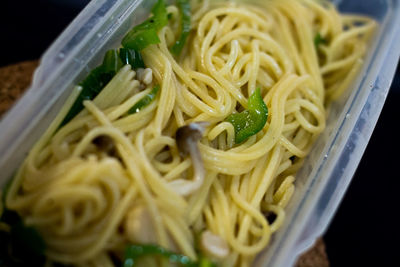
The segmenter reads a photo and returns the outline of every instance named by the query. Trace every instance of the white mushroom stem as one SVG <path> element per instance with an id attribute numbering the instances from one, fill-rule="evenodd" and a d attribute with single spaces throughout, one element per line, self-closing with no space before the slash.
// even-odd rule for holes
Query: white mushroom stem
<path id="1" fill-rule="evenodd" d="M 210 124 L 207 122 L 196 122 L 179 128 L 176 133 L 176 139 L 178 148 L 180 152 L 183 156 L 189 155 L 191 159 L 194 171 L 194 175 L 192 180 L 180 179 L 175 180 L 169 183 L 179 195 L 187 196 L 191 194 L 200 188 L 204 181 L 205 176 L 205 172 L 204 165 L 198 146 L 198 141 L 202 138 L 205 128 Z"/>
<path id="2" fill-rule="evenodd" d="M 220 259 L 222 259 L 228 256 L 230 252 L 229 246 L 225 240 L 219 236 L 214 234 L 210 231 L 204 231 L 201 236 L 201 247 L 205 253 L 209 256 L 213 258 Z"/>
<path id="3" fill-rule="evenodd" d="M 193 167 L 194 175 L 192 180 L 178 179 L 170 182 L 170 184 L 179 195 L 187 196 L 193 193 L 199 189 L 204 182 L 205 174 L 204 164 L 200 153 L 199 152 L 197 143 L 191 142 L 187 144 Z"/>
<path id="4" fill-rule="evenodd" d="M 128 214 L 125 221 L 125 230 L 127 234 L 128 240 L 134 243 L 145 244 L 155 244 L 157 241 L 157 239 L 151 216 L 146 208 L 142 205 L 138 205 L 133 208 Z"/>
<path id="5" fill-rule="evenodd" d="M 139 68 L 138 70 L 137 68 L 137 78 L 138 80 L 146 85 L 150 85 L 152 83 L 153 77 L 152 69 L 148 68 L 144 69 L 143 68 Z"/>

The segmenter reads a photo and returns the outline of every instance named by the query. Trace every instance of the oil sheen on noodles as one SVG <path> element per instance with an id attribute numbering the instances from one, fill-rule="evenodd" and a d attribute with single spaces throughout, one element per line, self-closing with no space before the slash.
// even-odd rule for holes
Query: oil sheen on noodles
<path id="1" fill-rule="evenodd" d="M 160 44 L 150 46 L 143 51 L 145 65 L 153 70 L 153 83 L 140 92 L 135 72 L 128 66 L 123 67 L 95 100 L 84 102 L 85 110 L 65 126 L 56 131 L 79 91 L 78 86 L 52 125 L 31 151 L 10 187 L 6 202 L 8 208 L 19 212 L 27 223 L 39 230 L 47 245 L 48 265 L 57 262 L 82 266 L 114 266 L 109 254 L 121 255 L 126 245 L 134 243 L 155 243 L 195 259 L 198 240 L 204 252 L 215 256 L 220 266 L 249 266 L 256 255 L 267 246 L 273 233 L 278 230 L 285 218 L 285 208 L 295 191 L 295 177 L 316 138 L 324 129 L 328 105 L 348 88 L 362 64 L 368 41 L 376 24 L 371 19 L 360 16 L 339 14 L 330 3 L 310 0 L 279 0 L 238 2 L 204 1 L 192 2 L 192 32 L 178 60 L 168 50 L 176 41 L 179 24 L 179 9 L 169 5 L 168 12 L 173 15 L 168 25 L 159 32 Z M 192 159 L 180 157 L 174 136 L 178 127 L 200 121 L 210 122 L 199 146 L 206 170 L 204 180 L 199 189 L 179 188 L 180 182 L 193 179 Z M 268 121 L 262 131 L 240 144 L 235 144 L 234 126 L 224 120 L 232 113 L 247 107 L 247 98 L 259 87 L 269 110 Z M 126 115 L 130 108 L 151 90 L 156 83 L 161 87 L 157 99 L 138 113 Z M 114 157 L 95 146 L 93 141 L 100 137 L 109 140 L 114 146 Z M 214 240 L 215 247 L 207 247 L 207 237 L 203 240 L 202 233 Z M 149 266 L 158 264 L 155 259 L 146 259 L 141 265 Z M 315 45 L 315 35 L 323 36 L 325 41 Z M 275 219 L 269 223 L 266 215 L 275 214 Z M 218 249 L 222 249 L 224 254 L 218 259 Z"/>

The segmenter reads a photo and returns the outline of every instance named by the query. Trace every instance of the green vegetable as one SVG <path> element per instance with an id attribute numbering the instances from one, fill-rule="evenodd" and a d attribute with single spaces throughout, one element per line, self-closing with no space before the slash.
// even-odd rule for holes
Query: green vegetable
<path id="1" fill-rule="evenodd" d="M 191 29 L 191 9 L 190 4 L 188 0 L 177 0 L 177 4 L 179 9 L 180 9 L 181 15 L 181 31 L 180 36 L 174 45 L 171 49 L 172 53 L 178 56 L 181 52 L 188 37 Z"/>
<path id="2" fill-rule="evenodd" d="M 118 51 L 115 49 L 111 49 L 113 50 L 108 50 L 105 55 L 102 66 L 102 71 L 105 73 L 114 74 L 114 75 L 122 68 L 123 64 L 123 63 L 120 58 Z"/>
<path id="3" fill-rule="evenodd" d="M 155 29 L 159 30 L 168 24 L 168 16 L 165 1 L 163 0 L 158 0 L 156 4 L 154 5 L 152 9 L 153 17 L 152 17 L 148 20 L 152 21 L 153 19 L 153 24 Z"/>
<path id="4" fill-rule="evenodd" d="M 123 47 L 133 49 L 139 52 L 148 46 L 152 44 L 156 44 L 160 43 L 157 33 L 161 28 L 167 25 L 168 21 L 168 16 L 164 0 L 158 0 L 152 10 L 153 16 L 146 20 L 142 23 L 136 26 L 123 38 L 122 43 Z"/>
<path id="5" fill-rule="evenodd" d="M 208 259 L 204 257 L 201 257 L 199 260 L 198 264 L 195 266 L 202 267 L 216 267 L 216 264 L 215 264 Z"/>
<path id="6" fill-rule="evenodd" d="M 134 114 L 138 112 L 145 107 L 151 103 L 155 98 L 160 88 L 159 84 L 152 89 L 150 93 L 145 96 L 134 105 L 128 112 L 128 114 Z"/>
<path id="7" fill-rule="evenodd" d="M 46 259 L 44 253 L 46 248 L 46 244 L 36 229 L 25 225 L 21 217 L 17 212 L 7 209 L 5 202 L 9 189 L 12 183 L 13 179 L 10 179 L 2 190 L 2 198 L 0 201 L 3 205 L 3 209 L 0 215 L 0 222 L 7 225 L 8 229 L 4 230 L 0 229 L 0 266 L 14 266 L 18 267 L 27 266 L 40 267 L 45 265 Z"/>
<path id="8" fill-rule="evenodd" d="M 235 131 L 235 143 L 241 143 L 251 136 L 256 134 L 262 130 L 267 121 L 268 115 L 268 109 L 261 96 L 260 90 L 258 87 L 253 94 L 249 97 L 248 104 L 248 110 L 243 111 L 243 112 L 230 115 L 226 120 L 227 121 L 233 124 Z"/>
<path id="9" fill-rule="evenodd" d="M 66 124 L 76 116 L 83 108 L 83 101 L 88 100 L 94 99 L 109 82 L 115 75 L 123 65 L 117 50 L 110 50 L 106 52 L 102 65 L 92 70 L 86 78 L 79 84 L 82 88 L 82 90 L 64 119 L 61 124 L 60 127 L 64 126 Z"/>
<path id="10" fill-rule="evenodd" d="M 126 65 L 129 64 L 131 65 L 133 69 L 144 68 L 145 68 L 145 64 L 144 63 L 141 55 L 140 52 L 137 51 L 133 49 L 124 48 L 120 48 L 120 57 L 122 61 L 122 63 Z"/>
<path id="11" fill-rule="evenodd" d="M 171 252 L 162 247 L 155 245 L 131 245 L 126 248 L 125 255 L 125 259 L 122 267 L 131 267 L 135 266 L 137 260 L 141 257 L 146 256 L 157 255 L 168 259 L 170 263 L 175 263 L 181 266 L 190 267 L 216 267 L 209 259 L 201 258 L 199 262 L 195 262 L 191 260 L 187 256 Z"/>
<path id="12" fill-rule="evenodd" d="M 46 246 L 44 241 L 35 228 L 26 226 L 17 212 L 5 209 L 1 216 L 0 221 L 10 226 L 10 231 L 6 232 L 0 231 L 0 266 L 44 266 L 45 260 L 44 252 L 46 248 Z"/>
<path id="13" fill-rule="evenodd" d="M 327 44 L 327 40 L 326 39 L 322 37 L 320 33 L 319 34 L 318 32 L 314 38 L 314 43 L 317 49 L 319 45 L 322 44 Z"/>
<path id="14" fill-rule="evenodd" d="M 108 50 L 105 56 L 102 65 L 92 70 L 86 78 L 79 84 L 83 89 L 60 125 L 60 128 L 65 125 L 75 117 L 83 108 L 83 101 L 94 99 L 110 81 L 124 64 L 130 64 L 133 69 L 141 68 L 145 67 L 140 51 L 149 45 L 159 43 L 160 41 L 158 37 L 157 32 L 168 23 L 168 16 L 164 0 L 158 0 L 152 10 L 153 16 L 135 27 L 126 35 L 122 41 L 123 49 L 122 47 L 118 53 L 118 50 Z M 142 100 L 150 102 L 155 97 L 149 96 L 147 100 Z M 139 109 L 143 107 L 140 105 Z"/>
<path id="15" fill-rule="evenodd" d="M 122 43 L 124 47 L 126 47 L 139 51 L 143 50 L 143 49 L 152 44 L 156 44 L 160 43 L 160 39 L 158 38 L 157 31 L 153 28 L 148 28 L 150 29 L 140 30 L 130 33 L 123 39 Z"/>

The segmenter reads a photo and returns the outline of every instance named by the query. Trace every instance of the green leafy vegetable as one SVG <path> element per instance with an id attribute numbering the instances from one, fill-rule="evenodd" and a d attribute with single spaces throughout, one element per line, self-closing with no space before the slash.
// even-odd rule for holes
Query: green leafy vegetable
<path id="1" fill-rule="evenodd" d="M 319 45 L 322 44 L 327 44 L 327 40 L 325 38 L 324 39 L 320 33 L 317 33 L 314 38 L 314 43 L 317 49 Z"/>
<path id="2" fill-rule="evenodd" d="M 31 251 L 33 255 L 43 255 L 46 247 L 45 243 L 40 235 L 36 229 L 32 227 L 28 227 L 23 224 L 22 220 L 20 220 L 20 221 L 11 227 L 11 235 L 15 237 L 15 239 L 20 241 L 20 245 L 27 249 L 25 250 Z"/>
<path id="3" fill-rule="evenodd" d="M 181 31 L 180 36 L 174 45 L 171 49 L 172 52 L 177 56 L 180 54 L 189 35 L 191 28 L 191 9 L 190 4 L 188 0 L 177 0 L 177 4 L 179 9 L 181 13 Z"/>
<path id="4" fill-rule="evenodd" d="M 123 64 L 123 63 L 120 58 L 119 55 L 118 51 L 115 49 L 111 49 L 113 50 L 108 50 L 105 55 L 102 66 L 102 71 L 105 73 L 114 74 L 114 75 L 122 68 Z"/>
<path id="5" fill-rule="evenodd" d="M 138 30 L 134 32 L 131 33 L 124 38 L 122 44 L 126 47 L 140 51 L 152 44 L 156 44 L 160 43 L 160 39 L 158 37 L 156 29 L 152 28 L 147 29 L 143 30 Z"/>
<path id="6" fill-rule="evenodd" d="M 128 112 L 128 114 L 133 114 L 138 112 L 145 107 L 151 103 L 155 98 L 160 88 L 159 84 L 152 89 L 150 93 L 145 96 L 134 105 Z"/>
<path id="7" fill-rule="evenodd" d="M 135 266 L 136 262 L 140 257 L 147 256 L 160 256 L 169 260 L 170 264 L 171 263 L 179 264 L 180 266 L 191 267 L 215 267 L 215 265 L 209 260 L 205 258 L 201 258 L 198 262 L 191 261 L 189 257 L 179 254 L 171 252 L 162 247 L 155 245 L 131 245 L 126 248 L 125 255 L 125 259 L 122 267 L 131 267 Z"/>
<path id="8" fill-rule="evenodd" d="M 60 126 L 61 127 L 68 123 L 71 120 L 83 109 L 83 101 L 88 100 L 94 99 L 109 82 L 115 75 L 123 65 L 117 50 L 110 50 L 106 52 L 102 65 L 92 70 L 86 78 L 79 84 L 82 88 L 81 92 L 78 96 L 71 108 L 62 122 Z"/>
<path id="9" fill-rule="evenodd" d="M 253 94 L 249 97 L 248 104 L 248 109 L 240 113 L 232 114 L 225 120 L 233 124 L 235 131 L 235 143 L 241 143 L 251 136 L 256 134 L 262 130 L 267 121 L 268 115 L 268 109 L 261 96 L 260 90 L 258 87 Z"/>
<path id="10" fill-rule="evenodd" d="M 60 125 L 60 128 L 73 119 L 83 108 L 83 101 L 88 100 L 93 100 L 110 81 L 124 64 L 130 64 L 133 69 L 144 68 L 145 65 L 141 56 L 140 51 L 151 44 L 156 44 L 160 42 L 157 32 L 168 23 L 168 16 L 164 0 L 158 0 L 152 10 L 153 16 L 135 27 L 126 35 L 122 41 L 123 48 L 119 50 L 108 50 L 105 56 L 102 65 L 92 70 L 86 78 L 80 84 L 82 90 L 64 119 Z M 142 100 L 151 102 L 152 98 L 153 97 L 149 96 L 149 100 Z"/>
<path id="11" fill-rule="evenodd" d="M 148 46 L 152 44 L 156 44 L 160 43 L 160 39 L 158 37 L 157 32 L 168 23 L 168 16 L 164 0 L 158 0 L 152 10 L 153 16 L 146 20 L 142 23 L 136 26 L 123 38 L 122 43 L 123 47 L 133 49 L 139 52 Z"/>
<path id="12" fill-rule="evenodd" d="M 145 68 L 145 64 L 144 63 L 141 55 L 140 52 L 137 51 L 133 49 L 124 48 L 120 48 L 120 57 L 122 61 L 122 63 L 126 65 L 129 64 L 131 65 L 133 69 L 144 68 Z"/>
<path id="13" fill-rule="evenodd" d="M 10 179 L 3 189 L 2 194 L 1 204 L 3 204 L 3 209 L 0 215 L 0 223 L 7 225 L 8 227 L 4 228 L 0 228 L 0 266 L 14 266 L 18 267 L 27 266 L 39 267 L 44 266 L 46 259 L 44 253 L 46 248 L 46 244 L 36 229 L 25 225 L 20 215 L 15 211 L 7 209 L 5 202 L 9 189 L 12 183 L 13 179 Z"/>
<path id="14" fill-rule="evenodd" d="M 10 226 L 10 232 L 0 231 L 0 266 L 44 266 L 45 260 L 44 252 L 46 248 L 45 242 L 35 228 L 26 226 L 17 212 L 5 209 L 1 216 L 0 221 Z"/>
<path id="15" fill-rule="evenodd" d="M 202 256 L 199 260 L 199 262 L 194 266 L 201 267 L 216 267 L 216 264 L 212 262 L 212 261 L 207 258 L 203 257 Z"/>

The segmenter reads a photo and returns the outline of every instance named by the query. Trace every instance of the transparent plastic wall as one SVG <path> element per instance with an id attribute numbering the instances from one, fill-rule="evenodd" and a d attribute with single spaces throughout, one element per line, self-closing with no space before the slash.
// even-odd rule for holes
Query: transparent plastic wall
<path id="1" fill-rule="evenodd" d="M 400 51 L 400 11 L 399 0 L 344 0 L 334 2 L 342 12 L 352 12 L 371 16 L 379 22 L 379 27 L 374 37 L 365 61 L 364 67 L 346 95 L 331 107 L 326 131 L 319 137 L 314 148 L 297 176 L 295 193 L 288 207 L 284 225 L 272 238 L 270 245 L 257 258 L 253 266 L 287 267 L 292 265 L 299 254 L 311 245 L 314 241 L 326 228 L 346 190 L 364 151 L 383 106 L 398 62 Z M 56 41 L 42 57 L 40 66 L 35 73 L 31 87 L 24 96 L 3 119 L 0 123 L 0 188 L 4 185 L 11 177 L 26 156 L 29 150 L 54 118 L 74 86 L 85 77 L 90 70 L 100 63 L 106 50 L 117 46 L 124 35 L 129 29 L 147 16 L 155 0 L 97 0 L 90 3 Z"/>

